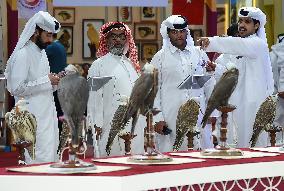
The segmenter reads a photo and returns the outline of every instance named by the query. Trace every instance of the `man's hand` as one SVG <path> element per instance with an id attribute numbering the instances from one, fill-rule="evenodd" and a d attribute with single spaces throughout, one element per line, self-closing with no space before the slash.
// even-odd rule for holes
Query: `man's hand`
<path id="1" fill-rule="evenodd" d="M 207 72 L 215 71 L 216 65 L 217 64 L 212 63 L 214 62 L 208 61 L 207 60 L 206 69 Z"/>
<path id="2" fill-rule="evenodd" d="M 283 99 L 284 99 L 284 92 L 278 92 L 278 96 Z"/>
<path id="3" fill-rule="evenodd" d="M 50 80 L 52 85 L 58 85 L 58 84 L 60 80 L 60 79 L 56 74 L 52 73 L 51 73 L 49 74 L 48 75 L 48 76 Z"/>
<path id="4" fill-rule="evenodd" d="M 198 42 L 202 49 L 203 49 L 207 48 L 210 43 L 209 38 L 205 37 L 201 37 L 197 42 Z"/>

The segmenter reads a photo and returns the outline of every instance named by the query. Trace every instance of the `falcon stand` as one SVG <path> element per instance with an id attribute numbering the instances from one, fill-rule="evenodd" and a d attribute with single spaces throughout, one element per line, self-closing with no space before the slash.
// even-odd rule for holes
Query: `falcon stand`
<path id="1" fill-rule="evenodd" d="M 217 109 L 223 113 L 221 115 L 222 119 L 220 131 L 220 145 L 215 148 L 217 149 L 205 149 L 204 151 L 200 151 L 203 156 L 243 156 L 243 154 L 241 150 L 227 147 L 226 141 L 227 139 L 226 135 L 227 131 L 227 122 L 228 112 L 231 112 L 236 109 L 236 107 L 232 105 L 225 105 L 227 106 L 222 106 Z"/>
<path id="2" fill-rule="evenodd" d="M 153 113 L 157 113 L 157 111 L 153 110 L 149 110 L 146 115 L 146 119 L 147 125 L 145 132 L 144 139 L 144 145 L 145 153 L 142 155 L 138 155 L 130 156 L 128 159 L 128 161 L 132 162 L 141 163 L 152 163 L 169 162 L 173 160 L 172 158 L 166 155 L 161 154 L 160 152 L 155 149 L 155 133 L 153 123 Z"/>
<path id="3" fill-rule="evenodd" d="M 130 155 L 131 153 L 131 140 L 138 135 L 134 135 L 129 132 L 127 132 L 125 133 L 117 136 L 120 136 L 118 137 L 124 140 L 125 148 L 125 155 Z"/>
<path id="4" fill-rule="evenodd" d="M 199 135 L 201 133 L 197 131 L 193 132 L 188 131 L 186 135 L 188 140 L 188 144 L 187 144 L 189 152 L 191 150 L 193 150 L 194 145 L 193 140 L 194 142 L 194 137 Z"/>
<path id="5" fill-rule="evenodd" d="M 101 127 L 97 127 L 95 124 L 92 128 L 93 135 L 93 139 L 94 143 L 93 142 L 94 148 L 94 154 L 98 157 L 100 156 L 98 146 L 98 142 L 100 139 L 102 133 L 102 129 Z"/>
<path id="6" fill-rule="evenodd" d="M 90 163 L 84 162 L 78 159 L 78 155 L 84 154 L 85 153 L 87 148 L 83 148 L 85 149 L 81 150 L 85 143 L 86 142 L 84 137 L 81 137 L 79 141 L 79 145 L 76 146 L 72 145 L 71 135 L 71 131 L 69 131 L 67 137 L 68 135 L 68 142 L 67 140 L 68 145 L 68 149 L 69 159 L 66 161 L 60 161 L 59 163 L 55 163 L 50 165 L 51 168 L 57 168 L 59 171 L 64 172 L 82 172 L 91 170 L 95 170 L 97 168 L 94 164 Z M 82 129 L 85 129 L 85 118 L 83 121 L 84 128 Z M 63 122 L 66 123 L 66 121 Z M 60 154 L 63 155 L 63 153 Z"/>
<path id="7" fill-rule="evenodd" d="M 23 166 L 21 165 L 26 165 L 25 158 L 25 154 L 24 156 L 25 150 L 25 148 L 27 148 L 32 145 L 32 142 L 28 141 L 18 141 L 20 142 L 13 143 L 12 146 L 14 146 L 18 152 L 18 165 Z"/>
<path id="8" fill-rule="evenodd" d="M 265 131 L 269 133 L 270 139 L 270 141 L 271 147 L 275 147 L 276 145 L 276 134 L 277 132 L 281 132 L 282 130 L 282 128 L 278 126 L 273 125 L 273 127 L 269 129 L 265 129 Z"/>

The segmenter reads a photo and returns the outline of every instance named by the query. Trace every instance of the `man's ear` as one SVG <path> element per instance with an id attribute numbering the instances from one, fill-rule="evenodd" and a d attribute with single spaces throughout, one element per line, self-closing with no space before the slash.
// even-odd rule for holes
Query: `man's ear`
<path id="1" fill-rule="evenodd" d="M 260 25 L 260 23 L 258 21 L 254 26 L 255 30 L 259 29 Z"/>
<path id="2" fill-rule="evenodd" d="M 36 29 L 35 28 L 34 36 L 38 36 L 39 35 L 39 31 Z"/>

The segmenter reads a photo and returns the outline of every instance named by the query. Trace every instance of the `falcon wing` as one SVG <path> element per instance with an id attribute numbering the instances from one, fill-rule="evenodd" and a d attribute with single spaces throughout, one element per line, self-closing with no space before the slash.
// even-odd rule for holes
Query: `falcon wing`
<path id="1" fill-rule="evenodd" d="M 125 114 L 126 114 L 127 110 L 127 105 L 123 105 L 123 103 L 121 106 L 120 104 L 114 114 L 114 116 L 112 120 L 111 127 L 109 134 L 107 143 L 106 148 L 106 152 L 109 156 L 111 150 L 111 146 L 112 146 L 114 140 L 118 133 L 124 129 L 126 124 L 123 123 L 122 119 Z"/>
<path id="2" fill-rule="evenodd" d="M 73 74 L 71 74 L 67 75 L 61 79 L 59 84 L 58 91 L 58 98 L 61 106 L 64 113 L 65 119 L 70 127 L 72 136 L 72 141 L 74 144 L 78 144 L 79 140 L 79 133 L 82 132 L 81 125 L 81 120 L 83 119 L 84 113 L 86 109 L 88 100 L 89 92 L 87 80 L 81 76 L 77 73 Z"/>
<path id="3" fill-rule="evenodd" d="M 224 106 L 228 104 L 228 101 L 236 86 L 238 81 L 238 76 L 239 74 L 238 69 L 234 68 L 230 70 L 229 70 L 222 75 L 222 76 L 215 86 L 209 99 L 208 102 L 206 110 L 202 120 L 202 128 L 204 128 L 206 124 L 209 117 L 214 110 L 221 106 Z"/>
<path id="4" fill-rule="evenodd" d="M 21 132 L 23 140 L 31 142 L 32 144 L 31 146 L 27 148 L 29 154 L 34 161 L 35 157 L 35 148 L 36 140 L 37 122 L 35 116 L 31 113 L 27 111 L 23 111 L 22 113 L 21 111 L 21 115 L 24 120 L 22 122 L 22 126 L 23 124 L 24 128 L 22 128 Z"/>
<path id="5" fill-rule="evenodd" d="M 144 107 L 142 109 L 142 114 L 145 115 L 148 110 L 153 108 L 155 97 L 156 99 L 156 95 L 158 91 L 158 71 L 159 70 L 155 69 L 153 75 L 152 73 L 154 81 L 152 82 L 153 84 L 152 88 L 150 92 L 146 98 L 144 102 Z"/>
<path id="6" fill-rule="evenodd" d="M 253 127 L 253 131 L 251 139 L 250 138 L 251 147 L 253 147 L 255 146 L 259 136 L 267 126 L 272 125 L 272 122 L 273 124 L 276 113 L 276 102 L 277 101 L 273 100 L 272 96 L 270 96 L 265 99 L 265 100 L 261 105 L 257 112 L 255 120 Z"/>
<path id="7" fill-rule="evenodd" d="M 180 106 L 177 117 L 176 124 L 176 136 L 173 148 L 174 151 L 178 151 L 183 142 L 184 138 L 184 137 L 188 131 L 194 133 L 197 122 L 200 109 L 199 105 L 195 100 L 191 99 L 187 101 L 187 102 Z M 193 136 L 192 139 L 194 138 Z"/>
<path id="8" fill-rule="evenodd" d="M 128 107 L 125 117 L 123 118 L 123 122 L 126 123 L 130 120 L 131 117 L 133 117 L 137 116 L 138 113 L 140 108 L 144 103 L 144 101 L 147 97 L 151 91 L 152 87 L 153 79 L 151 74 L 143 74 L 142 72 L 142 74 L 137 80 L 135 83 L 129 100 Z"/>

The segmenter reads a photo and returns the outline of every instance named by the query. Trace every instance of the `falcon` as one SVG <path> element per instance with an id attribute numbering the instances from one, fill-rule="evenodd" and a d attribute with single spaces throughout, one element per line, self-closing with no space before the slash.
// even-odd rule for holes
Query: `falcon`
<path id="1" fill-rule="evenodd" d="M 132 90 L 130 97 L 124 96 L 121 97 L 121 103 L 117 109 L 115 113 L 113 118 L 106 147 L 106 151 L 109 155 L 113 141 L 117 134 L 125 128 L 131 118 L 132 118 L 132 122 L 131 133 L 134 134 L 135 126 L 137 122 L 139 114 L 146 115 L 149 110 L 153 109 L 154 100 L 156 96 L 157 92 L 158 80 L 158 73 L 156 68 L 152 64 L 146 63 L 143 68 L 141 75 L 136 81 Z"/>
<path id="2" fill-rule="evenodd" d="M 110 155 L 111 147 L 115 138 L 119 132 L 123 130 L 124 129 L 126 124 L 123 124 L 123 120 L 122 119 L 126 113 L 127 111 L 128 106 L 127 105 L 129 97 L 125 96 L 122 95 L 120 99 L 119 98 L 120 103 L 117 109 L 114 114 L 114 116 L 111 123 L 111 128 L 109 134 L 107 143 L 106 147 L 106 151 L 107 155 Z"/>
<path id="3" fill-rule="evenodd" d="M 237 68 L 233 68 L 229 70 L 225 72 L 224 72 L 220 79 L 215 86 L 210 97 L 208 101 L 206 110 L 202 120 L 202 127 L 203 129 L 206 125 L 207 121 L 209 117 L 214 110 L 219 108 L 220 106 L 224 106 L 228 105 L 228 101 L 234 90 L 238 82 L 238 80 L 239 72 Z"/>
<path id="4" fill-rule="evenodd" d="M 197 122 L 200 109 L 199 103 L 193 98 L 192 98 L 187 101 L 187 102 L 180 106 L 177 117 L 176 124 L 176 136 L 173 148 L 174 151 L 178 151 L 183 142 L 185 136 L 187 132 L 189 132 L 193 135 L 195 134 L 196 128 L 195 129 Z M 192 140 L 194 137 L 195 136 L 191 136 Z"/>
<path id="5" fill-rule="evenodd" d="M 139 114 L 146 115 L 149 110 L 153 109 L 154 101 L 155 98 L 158 90 L 158 73 L 157 69 L 151 64 L 147 63 L 143 67 L 141 75 L 136 81 L 132 90 L 128 104 L 127 110 L 122 120 L 124 125 L 132 118 L 132 122 L 131 133 L 134 134 L 135 125 L 136 125 L 138 118 Z"/>
<path id="6" fill-rule="evenodd" d="M 260 107 L 257 112 L 253 127 L 253 131 L 251 139 L 250 138 L 251 147 L 255 147 L 257 141 L 259 136 L 264 129 L 269 130 L 272 126 L 276 113 L 276 109 L 277 97 L 275 96 L 268 96 L 265 100 L 260 106 Z"/>
<path id="7" fill-rule="evenodd" d="M 65 68 L 66 74 L 64 77 L 62 77 L 58 85 L 58 97 L 62 110 L 64 114 L 64 119 L 67 123 L 70 129 L 71 136 L 72 140 L 72 145 L 79 145 L 79 139 L 81 138 L 83 129 L 82 122 L 84 118 L 84 113 L 86 109 L 89 95 L 89 90 L 87 80 L 82 76 L 80 74 L 75 66 L 70 64 Z"/>
<path id="8" fill-rule="evenodd" d="M 36 136 L 37 124 L 36 117 L 31 113 L 27 110 L 27 106 L 28 102 L 24 99 L 20 99 L 15 105 L 15 106 L 11 111 L 6 113 L 5 116 L 5 120 L 7 124 L 8 128 L 10 128 L 14 139 L 15 143 L 28 142 L 33 143 L 27 149 L 30 156 L 34 161 L 35 157 L 35 152 Z"/>

